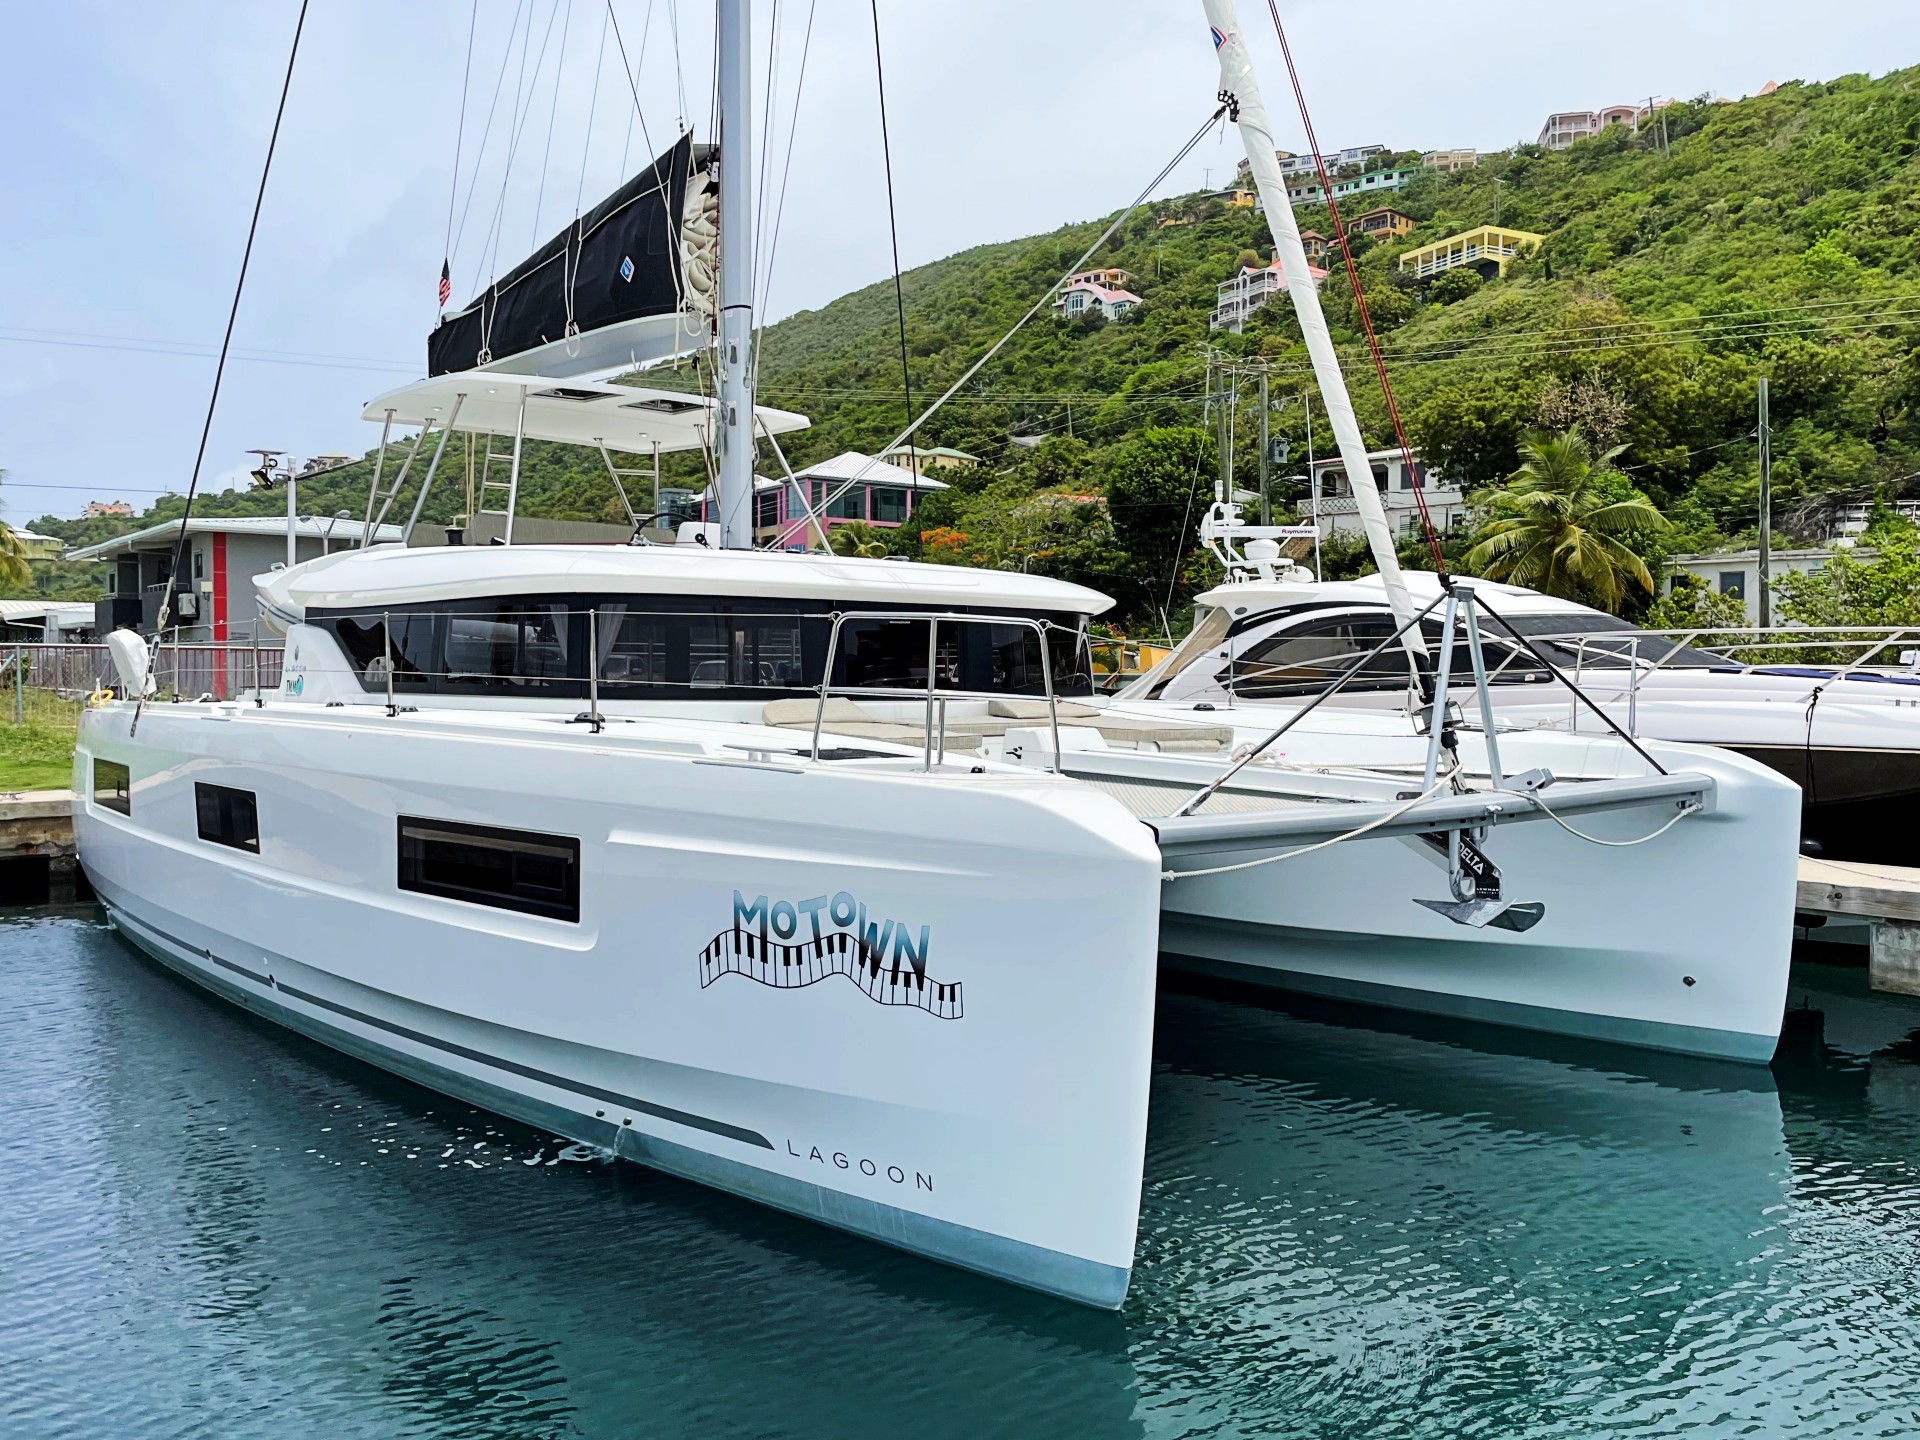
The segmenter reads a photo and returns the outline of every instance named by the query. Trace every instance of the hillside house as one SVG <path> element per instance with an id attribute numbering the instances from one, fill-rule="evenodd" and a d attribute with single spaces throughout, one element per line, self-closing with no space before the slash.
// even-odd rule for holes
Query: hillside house
<path id="1" fill-rule="evenodd" d="M 918 476 L 925 476 L 929 470 L 971 467 L 981 463 L 980 458 L 964 451 L 949 447 L 931 446 L 916 446 L 908 444 L 881 453 L 880 459 L 911 471 Z"/>
<path id="2" fill-rule="evenodd" d="M 88 519 L 106 517 L 131 517 L 134 512 L 130 503 L 115 501 L 106 502 L 90 501 L 86 506 L 82 517 Z"/>
<path id="3" fill-rule="evenodd" d="M 796 472 L 793 480 L 757 478 L 754 485 L 754 535 L 757 543 L 777 542 L 782 549 L 799 550 L 818 547 L 818 534 L 806 514 L 810 507 L 826 530 L 858 520 L 879 528 L 898 528 L 909 518 L 922 495 L 950 488 L 944 483 L 881 459 L 850 451 Z M 715 521 L 710 489 L 697 498 L 699 521 Z"/>
<path id="4" fill-rule="evenodd" d="M 1331 244 L 1327 237 L 1314 230 L 1308 230 L 1301 233 L 1300 237 L 1306 257 L 1311 264 L 1321 264 L 1327 259 Z"/>
<path id="5" fill-rule="evenodd" d="M 1443 173 L 1454 173 L 1477 166 L 1479 159 L 1478 150 L 1471 148 L 1448 149 L 1423 153 L 1421 160 L 1423 168 L 1435 169 Z"/>
<path id="6" fill-rule="evenodd" d="M 1209 318 L 1209 329 L 1241 334 L 1248 317 L 1274 296 L 1284 292 L 1288 288 L 1277 258 L 1265 267 L 1243 266 L 1238 274 L 1218 286 L 1216 307 Z M 1324 282 L 1329 272 L 1309 264 L 1309 275 L 1316 290 Z"/>
<path id="7" fill-rule="evenodd" d="M 1619 125 L 1636 132 L 1643 120 L 1672 102 L 1668 100 L 1656 100 L 1649 106 L 1613 105 L 1590 111 L 1559 112 L 1548 116 L 1537 139 L 1538 144 L 1551 150 L 1565 150 L 1579 140 L 1592 138 L 1602 133 L 1609 125 Z"/>
<path id="8" fill-rule="evenodd" d="M 1443 533 L 1462 521 L 1464 514 L 1464 493 L 1417 459 L 1410 471 L 1399 448 L 1369 451 L 1368 462 L 1391 528 L 1397 534 L 1418 534 L 1420 527 L 1418 490 L 1423 493 L 1434 528 Z M 1323 537 L 1364 534 L 1345 466 L 1337 457 L 1314 462 L 1311 473 L 1312 499 L 1300 505 L 1304 518 L 1316 517 Z"/>
<path id="9" fill-rule="evenodd" d="M 1429 278 L 1450 269 L 1465 267 L 1474 269 L 1489 281 L 1504 274 L 1512 259 L 1537 247 L 1545 237 L 1537 233 L 1509 230 L 1495 226 L 1484 226 L 1451 236 L 1407 252 L 1399 258 L 1398 267 L 1401 272 L 1419 278 Z"/>
<path id="10" fill-rule="evenodd" d="M 1420 171 L 1416 168 L 1391 168 L 1333 180 L 1333 194 L 1336 201 L 1344 201 L 1352 196 L 1396 191 L 1408 184 Z M 1296 207 L 1326 204 L 1326 194 L 1315 175 L 1288 177 L 1288 193 L 1291 206 Z"/>
<path id="11" fill-rule="evenodd" d="M 1347 236 L 1365 235 L 1376 240 L 1394 240 L 1410 232 L 1417 225 L 1413 218 L 1391 207 L 1381 206 L 1367 211 L 1346 223 Z"/>
<path id="12" fill-rule="evenodd" d="M 1141 297 L 1127 290 L 1096 281 L 1074 278 L 1060 290 L 1051 306 L 1056 318 L 1071 320 L 1091 314 L 1114 320 L 1140 305 Z"/>

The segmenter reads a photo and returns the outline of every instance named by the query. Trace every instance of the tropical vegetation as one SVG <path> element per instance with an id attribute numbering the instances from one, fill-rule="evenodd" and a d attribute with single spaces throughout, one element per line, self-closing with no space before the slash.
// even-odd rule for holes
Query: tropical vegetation
<path id="1" fill-rule="evenodd" d="M 1583 539 L 1545 578 L 1637 615 L 1646 612 L 1669 554 L 1750 542 L 1758 519 L 1757 389 L 1768 378 L 1773 430 L 1773 526 L 1784 539 L 1824 540 L 1834 506 L 1902 495 L 1920 476 L 1920 68 L 1788 85 L 1737 103 L 1679 102 L 1640 135 L 1617 127 L 1559 153 L 1524 144 L 1453 175 L 1427 170 L 1389 199 L 1417 223 L 1400 241 L 1355 241 L 1354 272 L 1380 334 L 1411 441 L 1436 470 L 1474 494 L 1487 528 L 1444 537 L 1450 563 L 1493 568 L 1533 565 L 1552 498 Z M 1234 481 L 1249 486 L 1258 466 L 1250 365 L 1269 373 L 1273 432 L 1303 456 L 1309 396 L 1316 454 L 1332 451 L 1297 329 L 1284 304 L 1260 309 L 1240 335 L 1208 331 L 1217 283 L 1272 252 L 1264 217 L 1202 194 L 1151 203 L 1128 217 L 1089 263 L 1124 268 L 1145 303 L 1117 320 L 1036 318 L 924 426 L 918 439 L 976 454 L 984 462 L 899 531 L 874 530 L 857 541 L 942 562 L 1032 569 L 1108 588 L 1135 627 L 1178 626 L 1182 604 L 1210 575 L 1191 538 L 1229 436 Z M 1102 232 L 1099 219 L 1023 240 L 977 247 L 905 274 L 906 380 L 903 384 L 890 279 L 767 328 L 761 369 L 764 398 L 814 419 L 787 447 L 796 467 L 848 449 L 877 452 L 1017 320 Z M 1543 235 L 1542 244 L 1489 281 L 1457 270 L 1420 282 L 1397 269 L 1406 249 L 1489 222 Z M 567 453 L 530 445 L 521 499 L 531 513 L 600 519 L 621 513 L 603 472 Z M 1342 264 L 1322 291 L 1370 445 L 1392 440 Z M 303 511 L 361 515 L 370 467 L 366 460 L 303 486 Z M 1589 478 L 1571 491 L 1544 484 L 1535 432 L 1576 436 L 1588 449 Z M 202 497 L 207 513 L 268 513 L 280 497 L 242 493 Z M 459 462 L 427 511 L 444 522 L 466 504 Z M 34 527 L 77 542 L 102 538 L 109 524 L 44 519 Z M 697 458 L 675 457 L 668 480 L 695 489 L 705 481 Z M 1330 567 L 1360 568 L 1365 559 L 1347 542 L 1323 547 Z M 1331 232 L 1326 210 L 1302 209 L 1301 226 Z M 167 497 L 142 522 L 179 514 L 180 498 Z M 648 382 L 697 386 L 686 367 Z M 1221 361 L 1242 369 L 1221 399 Z M 1279 478 L 1279 498 L 1297 498 L 1299 481 Z"/>

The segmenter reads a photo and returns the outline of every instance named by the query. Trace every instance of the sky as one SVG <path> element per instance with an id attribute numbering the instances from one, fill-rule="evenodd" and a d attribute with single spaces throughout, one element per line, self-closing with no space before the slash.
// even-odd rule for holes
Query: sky
<path id="1" fill-rule="evenodd" d="M 311 0 L 206 455 L 202 486 L 243 483 L 251 446 L 307 455 L 370 449 L 378 432 L 358 416 L 369 398 L 422 373 L 441 260 L 451 251 L 456 306 L 640 167 L 685 124 L 709 139 L 714 8 L 704 0 L 610 0 L 581 0 Z M 52 5 L 6 0 L 8 42 L 0 54 L 0 515 L 16 526 L 112 497 L 143 505 L 190 479 L 300 0 L 66 0 Z M 1048 230 L 1120 209 L 1167 163 L 1215 106 L 1216 72 L 1200 0 L 878 0 L 900 261 L 909 268 L 971 246 Z M 1604 6 L 1524 6 L 1491 23 L 1445 18 L 1423 0 L 1279 1 L 1322 144 L 1495 149 L 1535 136 L 1546 113 L 1668 95 L 1750 95 L 1769 80 L 1818 79 L 1920 63 L 1912 0 L 1832 0 L 1809 25 L 1804 4 L 1778 0 L 1611 0 Z M 775 70 L 770 145 L 787 190 L 764 306 L 774 319 L 887 277 L 892 266 L 870 3 L 836 0 L 754 0 L 758 105 Z M 1263 0 L 1242 0 L 1242 17 L 1283 146 L 1304 150 Z M 1159 191 L 1179 194 L 1228 178 L 1242 152 L 1232 129 L 1208 136 Z"/>

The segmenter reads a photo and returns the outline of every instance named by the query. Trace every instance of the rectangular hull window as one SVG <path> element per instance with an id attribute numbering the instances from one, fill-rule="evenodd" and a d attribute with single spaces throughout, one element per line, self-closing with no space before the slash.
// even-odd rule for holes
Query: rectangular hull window
<path id="1" fill-rule="evenodd" d="M 255 853 L 259 853 L 259 837 L 256 798 L 254 792 L 196 781 L 195 793 L 198 835 L 203 840 Z"/>
<path id="2" fill-rule="evenodd" d="M 573 922 L 579 921 L 580 846 L 577 838 L 402 816 L 398 823 L 398 886 L 404 890 Z"/>
<path id="3" fill-rule="evenodd" d="M 96 806 L 130 815 L 130 773 L 127 765 L 94 757 L 91 764 L 93 799 Z"/>

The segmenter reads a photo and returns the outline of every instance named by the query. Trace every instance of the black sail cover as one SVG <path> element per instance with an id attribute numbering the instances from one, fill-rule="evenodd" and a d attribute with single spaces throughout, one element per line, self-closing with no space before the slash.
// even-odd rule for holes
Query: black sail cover
<path id="1" fill-rule="evenodd" d="M 673 314 L 680 306 L 679 241 L 690 175 L 709 170 L 715 147 L 697 145 L 685 134 L 663 155 L 458 311 L 444 315 L 427 342 L 429 376 L 476 368 L 541 345 L 631 319 Z"/>

